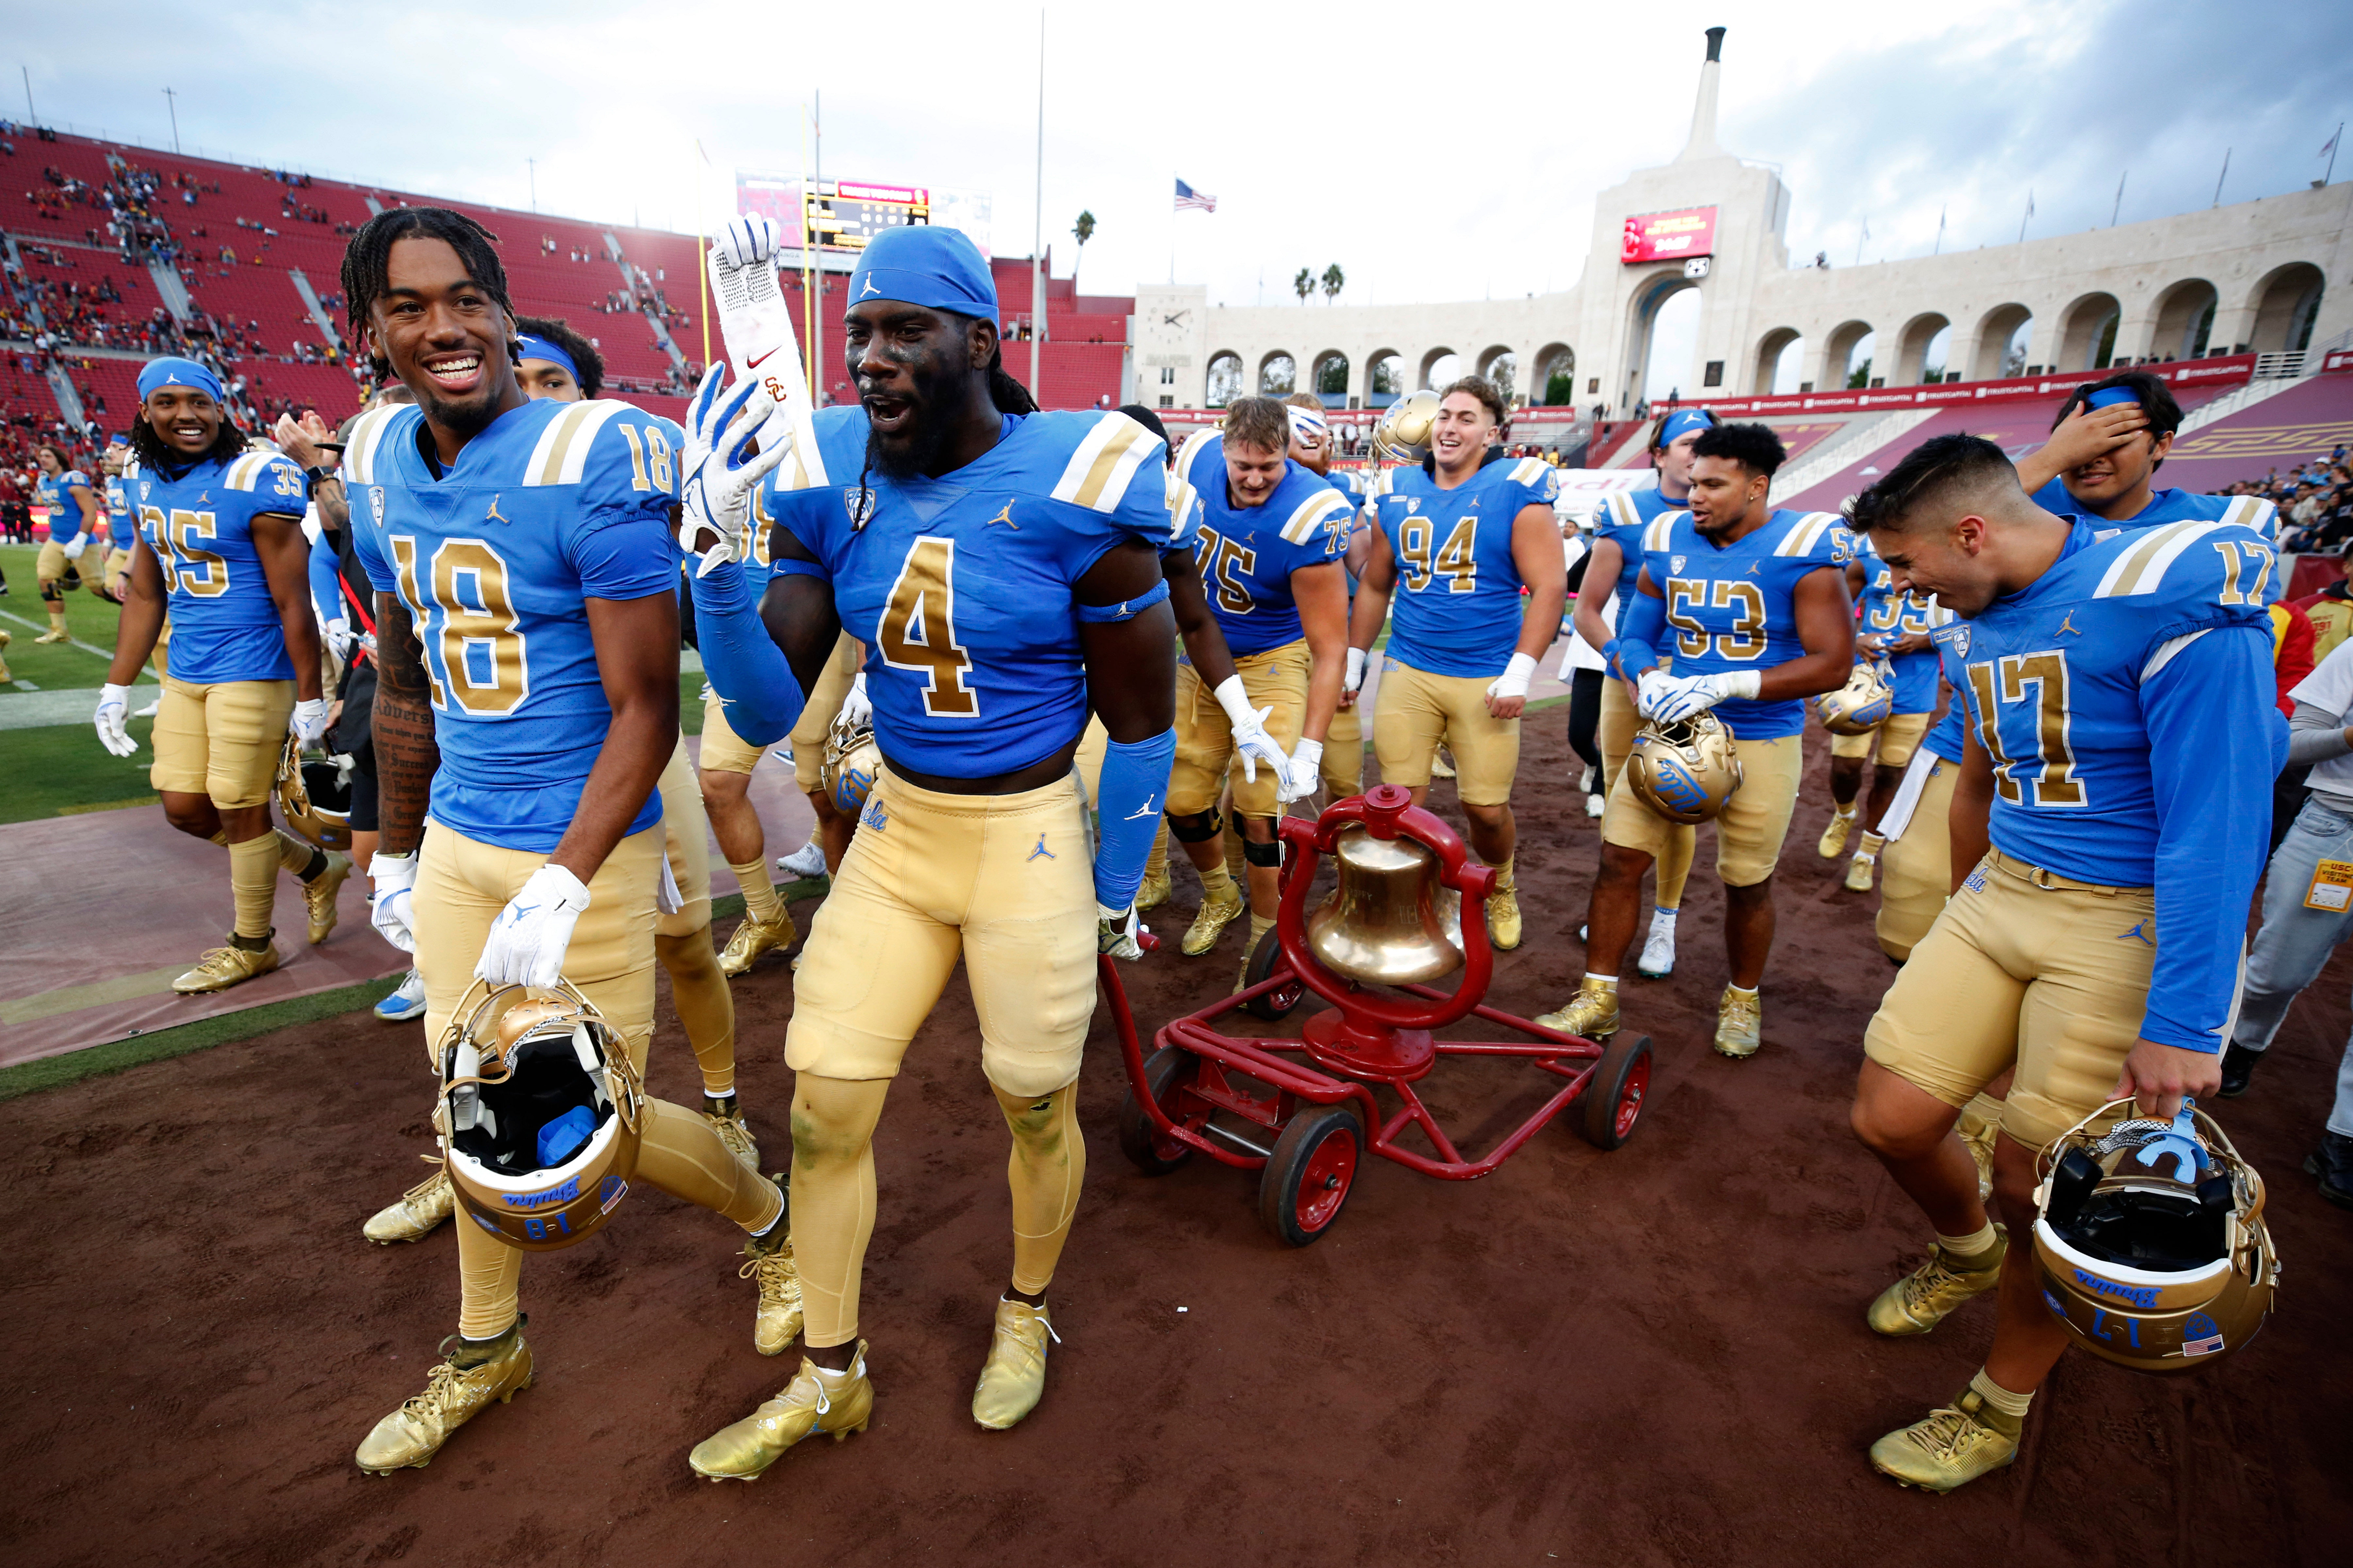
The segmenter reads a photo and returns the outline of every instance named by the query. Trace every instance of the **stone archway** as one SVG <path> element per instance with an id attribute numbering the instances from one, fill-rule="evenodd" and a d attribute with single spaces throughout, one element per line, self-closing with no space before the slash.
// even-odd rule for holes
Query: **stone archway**
<path id="1" fill-rule="evenodd" d="M 1883 376 L 1887 386 L 1924 384 L 1927 372 L 1934 367 L 1941 382 L 1944 365 L 1941 360 L 1933 367 L 1928 364 L 1931 345 L 1950 328 L 1949 319 L 1938 311 L 1925 311 L 1914 316 L 1897 333 L 1894 352 L 1886 357 Z"/>
<path id="2" fill-rule="evenodd" d="M 2030 308 L 2021 303 L 2009 302 L 1990 309 L 1979 319 L 1975 353 L 1968 374 L 1971 380 L 2001 379 L 2023 374 L 2024 357 L 2033 318 Z"/>
<path id="3" fill-rule="evenodd" d="M 2061 313 L 2060 346 L 2051 368 L 2055 372 L 2072 372 L 2100 368 L 2112 359 L 2116 332 L 2121 319 L 2121 307 L 2116 297 L 2103 290 L 2081 295 Z"/>
<path id="4" fill-rule="evenodd" d="M 2147 342 L 2140 347 L 2140 357 L 2165 361 L 2196 358 L 2207 353 L 2219 302 L 2219 292 L 2210 280 L 2200 278 L 2179 280 L 2158 294 L 2153 308 L 2154 321 Z"/>
<path id="5" fill-rule="evenodd" d="M 2267 274 L 2249 291 L 2248 303 L 2253 321 L 2249 347 L 2255 353 L 2299 352 L 2306 348 L 2324 290 L 2324 278 L 2319 268 L 2302 261 L 2286 264 Z"/>
<path id="6" fill-rule="evenodd" d="M 1421 356 L 1416 386 L 1420 389 L 1434 389 L 1461 374 L 1461 356 L 1449 347 L 1431 347 Z M 1448 362 L 1453 362 L 1443 373 L 1443 380 L 1434 379 L 1440 375 L 1441 366 L 1446 366 Z"/>
<path id="7" fill-rule="evenodd" d="M 1802 354 L 1804 341 L 1798 328 L 1783 326 L 1769 330 L 1759 338 L 1754 357 L 1750 386 L 1751 395 L 1768 395 L 1775 391 L 1785 355 L 1792 352 Z"/>
<path id="8" fill-rule="evenodd" d="M 1263 356 L 1260 364 L 1257 380 L 1257 391 L 1263 395 L 1283 397 L 1297 389 L 1298 371 L 1296 359 L 1287 351 L 1275 350 Z"/>
<path id="9" fill-rule="evenodd" d="M 1233 351 L 1219 351 L 1210 356 L 1207 365 L 1206 394 L 1207 407 L 1225 407 L 1243 394 L 1244 370 L 1240 356 Z"/>

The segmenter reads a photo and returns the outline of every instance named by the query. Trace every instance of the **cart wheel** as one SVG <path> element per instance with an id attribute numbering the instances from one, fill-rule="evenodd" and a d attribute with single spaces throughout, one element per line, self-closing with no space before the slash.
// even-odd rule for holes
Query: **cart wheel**
<path id="1" fill-rule="evenodd" d="M 1651 1074 L 1652 1052 L 1650 1037 L 1620 1034 L 1611 1038 L 1581 1100 L 1580 1131 L 1586 1140 L 1604 1152 L 1617 1150 L 1629 1140 L 1641 1113 Z"/>
<path id="2" fill-rule="evenodd" d="M 1138 1103 L 1133 1084 L 1119 1112 L 1118 1135 L 1122 1150 L 1143 1173 L 1149 1175 L 1169 1174 L 1192 1158 L 1193 1150 L 1183 1142 L 1163 1137 Z M 1145 1079 L 1154 1100 L 1171 1120 L 1176 1120 L 1176 1101 L 1180 1092 L 1193 1082 L 1198 1071 L 1198 1058 L 1191 1053 L 1164 1047 L 1145 1059 Z"/>
<path id="3" fill-rule="evenodd" d="M 1364 1144 L 1361 1124 L 1354 1110 L 1337 1104 L 1304 1107 L 1286 1126 L 1275 1144 L 1262 1175 L 1260 1197 L 1260 1217 L 1269 1231 L 1290 1247 L 1304 1247 L 1315 1241 L 1336 1221 L 1353 1186 Z"/>
<path id="4" fill-rule="evenodd" d="M 1243 979 L 1246 989 L 1289 970 L 1275 928 L 1270 927 L 1262 935 L 1247 960 Z M 1244 1009 L 1257 1018 L 1270 1022 L 1280 1021 L 1293 1012 L 1303 998 L 1305 987 L 1294 976 L 1290 983 L 1250 1000 Z"/>

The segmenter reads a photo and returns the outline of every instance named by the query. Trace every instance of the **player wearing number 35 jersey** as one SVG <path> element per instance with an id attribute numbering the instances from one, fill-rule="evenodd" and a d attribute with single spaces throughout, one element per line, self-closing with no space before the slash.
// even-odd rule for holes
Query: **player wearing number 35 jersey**
<path id="1" fill-rule="evenodd" d="M 1012 1135 L 1013 1270 L 971 1406 L 977 1424 L 997 1429 L 1021 1421 L 1041 1395 L 1051 1326 L 1044 1297 L 1068 1234 L 1084 1167 L 1074 1088 L 1092 1007 L 1099 951 L 1134 955 L 1131 908 L 1162 808 L 1172 755 L 1175 627 L 1158 552 L 1172 538 L 1163 440 L 1122 414 L 1040 414 L 999 366 L 997 299 L 987 264 L 964 234 L 938 226 L 889 229 L 863 252 L 848 287 L 847 351 L 871 424 L 865 467 L 837 500 L 774 530 L 771 583 L 755 612 L 734 563 L 708 566 L 695 591 L 700 649 L 737 733 L 763 744 L 783 737 L 843 629 L 860 639 L 882 768 L 805 950 L 785 1055 L 797 1074 L 791 1226 L 804 1288 L 806 1361 L 786 1388 L 693 1450 L 691 1468 L 710 1479 L 754 1479 L 797 1441 L 864 1429 L 874 1399 L 859 1336 L 859 1279 L 875 1217 L 874 1128 L 902 1057 L 961 957 L 978 1016 L 981 1065 Z M 1103 847 L 1093 847 L 1072 759 L 1092 707 L 1110 736 L 1099 787 Z M 766 283 L 720 276 L 722 300 Z M 772 267 L 759 236 L 749 264 Z M 789 338 L 755 353 L 788 358 Z M 754 361 L 730 331 L 730 356 Z"/>
<path id="2" fill-rule="evenodd" d="M 1920 1332 L 1971 1293 L 1999 1287 L 1997 1327 L 1986 1366 L 1956 1402 L 1873 1446 L 1873 1464 L 1905 1482 L 1945 1491 L 2013 1458 L 2028 1400 L 2067 1342 L 2039 1294 L 2032 1247 L 2006 1245 L 1987 1218 L 1972 1164 L 1948 1137 L 1961 1107 L 2015 1063 L 1994 1154 L 1994 1184 L 2006 1215 L 2031 1215 L 2036 1153 L 2116 1094 L 2136 1097 L 2141 1115 L 2172 1119 L 2186 1092 L 2203 1098 L 2218 1086 L 2249 901 L 2265 857 L 2272 782 L 2285 752 L 2286 728 L 2275 707 L 2267 600 L 2273 548 L 2251 529 L 2200 519 L 2119 533 L 2038 509 L 1998 447 L 1954 435 L 1927 441 L 1855 501 L 1853 513 L 1904 589 L 1932 593 L 1961 620 L 1936 633 L 1967 707 L 1968 734 L 1951 822 L 1959 885 L 1869 1025 L 1852 1125 L 1935 1226 L 1937 1256 L 1873 1305 L 1872 1325 L 1883 1332 Z"/>

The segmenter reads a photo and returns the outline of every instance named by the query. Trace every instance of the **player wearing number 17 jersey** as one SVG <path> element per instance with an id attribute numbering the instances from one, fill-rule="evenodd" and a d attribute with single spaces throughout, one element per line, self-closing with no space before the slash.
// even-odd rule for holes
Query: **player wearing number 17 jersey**
<path id="1" fill-rule="evenodd" d="M 882 769 L 805 950 L 786 1052 L 797 1078 L 791 1223 L 805 1294 L 807 1360 L 785 1390 L 696 1447 L 690 1463 L 705 1478 L 753 1479 L 804 1437 L 863 1430 L 874 1400 L 859 1337 L 859 1279 L 875 1215 L 874 1129 L 905 1051 L 961 956 L 978 1013 L 981 1066 L 1012 1135 L 1013 1271 L 971 1407 L 976 1423 L 996 1429 L 1021 1421 L 1041 1395 L 1051 1323 L 1043 1297 L 1067 1238 L 1084 1166 L 1074 1093 L 1102 952 L 1134 952 L 1131 910 L 1168 784 L 1176 632 L 1158 552 L 1173 535 L 1161 439 L 1122 414 L 1039 414 L 1000 367 L 996 294 L 987 264 L 965 235 L 939 226 L 889 229 L 863 252 L 848 287 L 847 350 L 871 423 L 867 462 L 838 506 L 775 533 L 773 579 L 756 613 L 732 563 L 709 568 L 695 593 L 701 650 L 738 733 L 764 742 L 783 735 L 843 627 L 861 640 Z M 1091 845 L 1083 794 L 1071 764 L 1092 706 L 1109 731 L 1099 790 L 1103 846 Z"/>
<path id="2" fill-rule="evenodd" d="M 2133 1095 L 2142 1115 L 2170 1120 L 2186 1092 L 2203 1098 L 2218 1086 L 2249 901 L 2265 857 L 2271 789 L 2287 734 L 2275 707 L 2266 597 L 2274 558 L 2267 541 L 2240 525 L 2196 520 L 2119 533 L 2043 511 L 2026 497 L 2000 448 L 1977 437 L 1952 435 L 1924 443 L 1852 504 L 1856 526 L 1869 532 L 1899 588 L 1932 593 L 1961 620 L 1935 634 L 1960 681 L 1969 729 L 1952 813 L 1957 867 L 1975 863 L 1871 1020 L 1852 1121 L 1859 1135 L 1932 1220 L 1939 1243 L 1929 1265 L 1886 1293 L 1925 1326 L 1976 1290 L 1999 1288 L 1996 1331 L 1985 1367 L 1954 1403 L 1873 1446 L 1873 1466 L 1906 1483 L 1946 1491 L 2012 1459 L 2029 1400 L 2067 1341 L 2040 1297 L 2031 1247 L 2008 1247 L 1986 1216 L 1972 1164 L 1947 1136 L 1963 1105 L 2015 1063 L 1994 1154 L 1994 1184 L 2007 1215 L 2032 1215 L 2036 1153 L 2114 1096 Z"/>

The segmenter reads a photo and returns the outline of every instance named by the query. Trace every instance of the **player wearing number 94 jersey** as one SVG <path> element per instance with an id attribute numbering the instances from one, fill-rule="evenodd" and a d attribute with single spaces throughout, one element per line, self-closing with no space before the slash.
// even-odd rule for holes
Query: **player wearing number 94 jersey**
<path id="1" fill-rule="evenodd" d="M 874 1400 L 858 1334 L 858 1283 L 874 1214 L 873 1130 L 905 1050 L 962 956 L 979 1017 L 982 1066 L 1012 1135 L 1013 1269 L 971 1408 L 983 1427 L 1012 1426 L 1040 1397 L 1051 1326 L 1044 1297 L 1069 1231 L 1084 1163 L 1073 1099 L 1102 951 L 1134 956 L 1132 904 L 1161 811 L 1172 757 L 1175 626 L 1158 553 L 1173 535 L 1162 439 L 1120 413 L 1039 414 L 999 366 L 997 298 L 987 264 L 965 235 L 938 226 L 890 229 L 864 251 L 848 289 L 848 357 L 871 421 L 866 463 L 838 503 L 775 531 L 772 580 L 755 613 L 733 562 L 708 571 L 695 593 L 702 656 L 740 734 L 765 744 L 785 734 L 842 627 L 867 644 L 868 687 L 883 766 L 804 953 L 786 1053 L 797 1078 L 791 1225 L 804 1288 L 807 1360 L 778 1395 L 696 1447 L 690 1463 L 705 1478 L 754 1479 L 802 1438 L 864 1429 Z M 1091 845 L 1082 790 L 1071 763 L 1092 706 L 1110 736 L 1098 788 L 1103 843 Z"/>
<path id="2" fill-rule="evenodd" d="M 2265 856 L 2272 784 L 2287 737 L 2276 707 L 2265 599 L 2274 560 L 2269 543 L 2247 528 L 2200 519 L 2118 533 L 2038 509 L 1997 446 L 1969 436 L 1925 442 L 1852 505 L 1901 590 L 1929 592 L 1962 619 L 1935 634 L 1959 679 L 1969 727 L 1951 816 L 1958 887 L 1870 1022 L 1852 1121 L 1860 1136 L 1926 1213 L 1939 1238 L 1930 1264 L 1882 1298 L 1917 1325 L 1907 1329 L 1873 1306 L 1880 1332 L 1920 1332 L 1971 1293 L 1998 1287 L 1997 1327 L 1986 1367 L 1954 1404 L 1873 1445 L 1872 1463 L 1905 1482 L 1944 1491 L 2012 1459 L 2028 1400 L 2067 1342 L 2038 1291 L 2032 1247 L 2003 1244 L 1980 1203 L 1973 1165 L 1949 1137 L 1961 1106 L 2015 1064 L 1994 1153 L 1994 1184 L 2006 1215 L 2032 1215 L 2036 1153 L 2115 1096 L 2136 1097 L 2141 1115 L 2172 1119 L 2185 1092 L 2204 1097 L 2217 1086 L 2249 901 Z"/>

